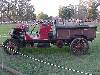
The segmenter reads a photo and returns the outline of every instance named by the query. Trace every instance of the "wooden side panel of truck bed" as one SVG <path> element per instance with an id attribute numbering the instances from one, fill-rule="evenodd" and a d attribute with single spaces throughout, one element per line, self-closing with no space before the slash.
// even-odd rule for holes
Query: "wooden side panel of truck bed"
<path id="1" fill-rule="evenodd" d="M 81 27 L 75 28 L 60 28 L 60 27 L 56 29 L 56 33 L 57 31 L 56 35 L 57 39 L 67 39 L 74 38 L 76 36 L 83 36 L 87 37 L 88 41 L 90 39 L 94 39 L 96 36 L 96 27 L 83 27 L 79 28 Z"/>

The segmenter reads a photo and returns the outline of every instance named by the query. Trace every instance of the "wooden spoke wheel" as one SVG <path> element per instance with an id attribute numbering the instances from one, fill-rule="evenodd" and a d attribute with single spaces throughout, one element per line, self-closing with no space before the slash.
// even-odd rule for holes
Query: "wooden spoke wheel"
<path id="1" fill-rule="evenodd" d="M 87 53 L 89 48 L 88 41 L 86 39 L 82 38 L 76 38 L 71 42 L 70 46 L 71 52 L 76 55 L 80 55 L 85 54 Z"/>
<path id="2" fill-rule="evenodd" d="M 7 46 L 5 47 L 4 47 L 4 51 L 8 54 L 13 55 L 17 53 L 18 50 L 19 52 L 19 44 L 16 40 L 12 39 L 8 39 L 4 42 L 4 46 Z"/>

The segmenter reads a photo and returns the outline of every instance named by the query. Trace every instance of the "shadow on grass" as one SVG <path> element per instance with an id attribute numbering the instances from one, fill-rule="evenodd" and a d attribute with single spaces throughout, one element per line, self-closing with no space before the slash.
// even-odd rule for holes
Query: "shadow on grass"
<path id="1" fill-rule="evenodd" d="M 58 48 L 56 47 L 52 47 L 48 48 L 23 48 L 22 47 L 21 52 L 25 54 L 31 53 L 32 54 L 54 54 L 61 53 L 65 53 L 69 52 L 69 47 Z"/>

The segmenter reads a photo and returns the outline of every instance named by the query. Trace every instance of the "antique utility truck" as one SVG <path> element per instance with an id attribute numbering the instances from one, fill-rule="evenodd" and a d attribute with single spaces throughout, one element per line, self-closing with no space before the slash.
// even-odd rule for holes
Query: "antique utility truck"
<path id="1" fill-rule="evenodd" d="M 16 54 L 16 51 L 21 51 L 20 50 L 21 48 L 26 47 L 33 47 L 34 50 L 34 47 L 40 47 L 44 48 L 51 47 L 51 44 L 55 45 L 60 48 L 61 48 L 67 44 L 70 48 L 70 52 L 76 55 L 81 55 L 86 54 L 88 53 L 89 45 L 88 41 L 93 41 L 96 36 L 96 26 L 86 25 L 77 24 L 73 24 L 71 25 L 70 23 L 63 25 L 58 24 L 56 23 L 57 24 L 45 23 L 47 24 L 42 23 L 38 25 L 37 26 L 38 26 L 38 30 L 37 30 L 35 35 L 32 34 L 33 31 L 34 33 L 34 29 L 36 26 L 34 26 L 32 30 L 29 33 L 29 26 L 28 26 L 24 24 L 19 24 L 14 28 L 13 29 L 10 34 L 10 38 L 5 41 L 4 44 L 7 47 L 4 47 L 4 50 L 9 54 Z M 11 49 L 16 50 L 14 51 L 11 50 Z"/>

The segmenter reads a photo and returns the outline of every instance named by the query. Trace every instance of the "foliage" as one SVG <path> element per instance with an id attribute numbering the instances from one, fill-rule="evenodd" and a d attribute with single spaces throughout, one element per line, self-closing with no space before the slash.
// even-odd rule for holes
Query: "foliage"
<path id="1" fill-rule="evenodd" d="M 72 18 L 74 14 L 74 10 L 72 6 L 62 6 L 64 7 L 60 7 L 59 10 L 59 17 L 60 17 L 64 19 L 71 19 Z"/>
<path id="2" fill-rule="evenodd" d="M 81 5 L 78 7 L 78 15 L 77 15 L 79 19 L 85 19 L 87 15 L 87 8 L 84 4 L 82 5 Z M 77 12 L 75 13 L 76 15 L 77 13 Z"/>
<path id="3" fill-rule="evenodd" d="M 49 16 L 48 19 L 51 20 L 52 20 L 52 17 L 54 16 Z"/>
<path id="4" fill-rule="evenodd" d="M 84 3 L 84 4 L 77 6 L 70 5 L 68 6 L 64 6 L 59 8 L 59 17 L 63 18 L 64 19 L 69 19 L 74 18 L 78 19 L 76 18 L 81 19 L 86 19 L 86 18 L 94 20 L 96 19 L 98 15 L 98 11 L 97 8 L 100 4 L 99 2 L 98 4 L 95 0 L 95 2 L 93 2 L 92 6 L 88 7 L 87 8 L 87 4 Z"/>
<path id="5" fill-rule="evenodd" d="M 0 9 L 1 7 L 0 11 L 2 15 L 1 17 L 4 21 L 4 18 L 8 18 L 10 20 L 14 20 L 12 21 L 19 20 L 21 21 L 26 20 L 31 20 L 35 19 L 36 15 L 35 17 L 34 10 L 35 12 L 34 6 L 30 4 L 30 0 L 10 0 L 12 1 L 6 0 L 1 0 L 0 3 Z"/>
<path id="6" fill-rule="evenodd" d="M 92 6 L 88 8 L 87 18 L 94 20 L 97 18 L 98 12 L 97 8 L 98 4 L 95 2 L 93 2 Z"/>
<path id="7" fill-rule="evenodd" d="M 42 12 L 38 14 L 37 19 L 41 19 L 45 20 L 48 19 L 48 15 L 43 13 L 44 12 Z"/>

